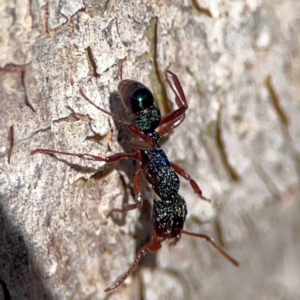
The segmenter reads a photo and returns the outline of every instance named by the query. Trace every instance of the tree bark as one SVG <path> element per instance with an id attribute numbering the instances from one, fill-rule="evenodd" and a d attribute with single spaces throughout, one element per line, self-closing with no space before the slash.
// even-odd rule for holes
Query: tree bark
<path id="1" fill-rule="evenodd" d="M 300 103 L 300 5 L 299 1 L 207 1 L 203 0 L 167 1 L 109 1 L 76 0 L 15 2 L 2 0 L 0 4 L 1 49 L 0 62 L 0 152 L 0 299 L 249 299 L 300 299 L 299 247 L 300 205 L 299 199 Z M 121 77 L 139 80 L 152 90 L 163 114 L 175 108 L 174 96 L 166 84 L 165 71 L 169 68 L 179 76 L 189 105 L 185 120 L 168 138 L 163 147 L 170 159 L 188 171 L 201 187 L 205 196 L 213 200 L 210 205 L 198 199 L 187 182 L 182 179 L 180 194 L 186 199 L 189 214 L 185 226 L 187 230 L 209 234 L 241 263 L 239 268 L 234 267 L 206 242 L 184 235 L 175 247 L 168 247 L 167 241 L 157 253 L 147 255 L 135 272 L 116 292 L 106 295 L 103 290 L 125 272 L 133 261 L 137 250 L 151 238 L 151 201 L 155 196 L 145 181 L 143 211 L 136 210 L 109 220 L 104 224 L 106 214 L 113 207 L 120 207 L 127 202 L 132 202 L 132 182 L 136 164 L 130 161 L 111 165 L 89 162 L 70 156 L 29 155 L 32 149 L 41 148 L 105 156 L 122 151 L 130 151 L 127 134 L 123 126 L 108 118 L 80 96 L 79 88 L 98 105 L 121 115 L 125 114 L 115 93 Z M 13 128 L 13 138 L 8 139 L 9 128 Z"/>

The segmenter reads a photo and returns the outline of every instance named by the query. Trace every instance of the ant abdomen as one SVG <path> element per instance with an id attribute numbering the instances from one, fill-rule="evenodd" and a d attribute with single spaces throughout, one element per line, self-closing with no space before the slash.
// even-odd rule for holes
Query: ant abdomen
<path id="1" fill-rule="evenodd" d="M 187 213 L 186 203 L 182 196 L 178 194 L 172 199 L 168 200 L 154 200 L 153 209 L 153 216 L 152 214 L 153 221 L 153 225 L 156 233 L 160 236 L 168 238 L 176 238 L 181 232 L 183 228 Z"/>
<path id="2" fill-rule="evenodd" d="M 154 98 L 151 92 L 146 86 L 139 82 L 132 80 L 122 80 L 118 86 L 118 90 L 121 98 L 128 110 L 133 114 L 134 114 L 136 126 L 143 132 L 146 134 L 152 132 L 159 126 L 161 118 L 160 110 L 154 106 Z"/>

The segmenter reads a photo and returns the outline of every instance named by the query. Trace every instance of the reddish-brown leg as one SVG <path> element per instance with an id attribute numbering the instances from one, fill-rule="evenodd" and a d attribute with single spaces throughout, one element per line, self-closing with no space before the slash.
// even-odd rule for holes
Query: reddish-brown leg
<path id="1" fill-rule="evenodd" d="M 161 136 L 167 133 L 180 125 L 183 121 L 185 117 L 185 112 L 188 108 L 188 104 L 179 80 L 177 76 L 172 72 L 170 70 L 166 71 L 171 78 L 175 86 L 175 89 L 169 80 L 168 78 L 167 81 L 175 95 L 175 99 L 177 106 L 178 104 L 178 109 L 166 115 L 161 119 L 160 126 L 159 135 Z"/>
<path id="2" fill-rule="evenodd" d="M 154 235 L 150 243 L 140 249 L 136 256 L 136 259 L 126 273 L 114 284 L 110 286 L 103 291 L 107 292 L 111 292 L 120 286 L 133 271 L 134 271 L 138 264 L 142 256 L 146 254 L 149 251 L 158 251 L 161 247 L 161 243 L 167 238 L 160 237 L 155 234 Z"/>
<path id="3" fill-rule="evenodd" d="M 176 164 L 171 162 L 170 163 L 171 167 L 173 168 L 176 173 L 177 173 L 189 182 L 194 191 L 202 200 L 206 201 L 211 202 L 211 200 L 207 198 L 202 195 L 202 191 L 196 182 L 186 171 Z"/>
<path id="4" fill-rule="evenodd" d="M 212 238 L 204 234 L 198 234 L 190 232 L 183 230 L 182 229 L 181 233 L 184 234 L 192 236 L 197 237 L 204 239 L 211 244 L 215 248 L 226 258 L 233 264 L 236 266 L 239 266 L 239 263 L 224 250 L 216 244 Z"/>
<path id="5" fill-rule="evenodd" d="M 116 212 L 123 213 L 124 213 L 142 206 L 141 187 L 141 176 L 142 168 L 140 167 L 136 172 L 134 178 L 134 196 L 135 194 L 134 201 L 136 203 L 124 205 L 124 207 L 119 209 L 117 208 L 112 209 L 107 215 L 106 218 L 106 220 L 111 217 L 112 214 Z"/>
<path id="6" fill-rule="evenodd" d="M 175 246 L 177 244 L 181 237 L 181 233 L 179 234 L 171 241 L 170 241 L 169 245 L 171 246 Z"/>
<path id="7" fill-rule="evenodd" d="M 136 149 L 140 151 L 141 150 L 153 150 L 153 147 L 144 141 L 140 140 L 136 138 L 132 138 L 130 142 L 131 145 Z"/>
<path id="8" fill-rule="evenodd" d="M 9 148 L 7 154 L 8 163 L 10 164 L 10 160 L 14 144 L 14 131 L 13 126 L 12 124 L 9 128 L 8 139 L 9 144 Z"/>
<path id="9" fill-rule="evenodd" d="M 107 220 L 114 212 L 118 212 L 123 213 L 137 208 L 141 206 L 142 206 L 141 189 L 142 191 L 141 176 L 141 175 L 142 170 L 147 180 L 151 185 L 152 183 L 152 179 L 148 172 L 147 168 L 142 164 L 141 164 L 139 168 L 136 172 L 134 178 L 134 195 L 135 195 L 134 199 L 135 203 L 133 204 L 125 205 L 123 208 L 119 209 L 113 209 L 107 214 L 106 219 Z M 131 144 L 135 147 L 137 147 L 136 143 L 131 142 Z"/>
<path id="10" fill-rule="evenodd" d="M 149 144 L 149 145 L 153 147 L 155 146 L 152 140 L 149 138 L 134 125 L 131 124 L 122 119 L 118 116 L 110 112 L 109 112 L 102 108 L 97 105 L 86 96 L 82 90 L 81 88 L 79 91 L 83 98 L 92 105 L 103 113 L 109 116 L 110 116 L 119 122 L 125 125 L 128 129 L 145 142 Z"/>
<path id="11" fill-rule="evenodd" d="M 122 159 L 128 158 L 132 158 L 140 161 L 141 160 L 139 151 L 132 153 L 118 153 L 107 157 L 103 157 L 89 154 L 82 154 L 59 151 L 48 149 L 47 149 L 38 148 L 30 152 L 30 154 L 33 155 L 37 153 L 52 154 L 59 154 L 73 156 L 78 157 L 82 159 L 93 161 L 103 161 L 107 163 L 117 162 L 118 161 Z"/>

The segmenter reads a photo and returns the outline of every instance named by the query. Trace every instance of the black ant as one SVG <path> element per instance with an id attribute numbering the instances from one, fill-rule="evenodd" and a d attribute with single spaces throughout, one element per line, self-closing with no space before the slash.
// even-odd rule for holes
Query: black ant
<path id="1" fill-rule="evenodd" d="M 131 144 L 136 150 L 136 152 L 130 153 L 118 153 L 107 157 L 103 157 L 87 154 L 79 154 L 39 148 L 31 151 L 31 154 L 41 153 L 71 155 L 88 160 L 97 161 L 104 161 L 108 163 L 116 162 L 125 158 L 132 158 L 141 162 L 140 166 L 136 172 L 134 178 L 134 193 L 135 191 L 134 203 L 123 207 L 122 209 L 114 209 L 106 216 L 108 217 L 114 212 L 125 212 L 136 208 L 142 205 L 141 188 L 141 173 L 143 172 L 147 180 L 152 186 L 159 198 L 154 200 L 152 217 L 155 232 L 150 243 L 140 249 L 137 254 L 134 262 L 128 270 L 116 283 L 105 289 L 105 292 L 111 292 L 121 285 L 125 280 L 134 270 L 138 264 L 142 256 L 149 251 L 158 251 L 162 246 L 162 242 L 167 239 L 174 239 L 171 245 L 175 245 L 179 240 L 182 234 L 203 238 L 213 245 L 216 249 L 232 263 L 236 266 L 240 264 L 215 243 L 212 238 L 204 234 L 197 234 L 183 230 L 183 228 L 187 212 L 186 204 L 184 198 L 178 194 L 180 183 L 177 173 L 189 181 L 191 186 L 196 194 L 203 200 L 210 201 L 210 200 L 202 196 L 202 191 L 190 175 L 177 165 L 170 162 L 160 145 L 160 138 L 178 126 L 183 122 L 188 105 L 182 88 L 178 78 L 174 73 L 168 70 L 167 73 L 171 78 L 175 88 L 168 79 L 167 81 L 175 95 L 175 100 L 178 107 L 177 109 L 161 118 L 160 110 L 154 105 L 154 99 L 152 93 L 146 86 L 139 82 L 131 80 L 123 80 L 119 83 L 118 88 L 119 94 L 125 105 L 135 119 L 135 125 L 129 123 L 98 106 L 87 97 L 80 88 L 80 93 L 83 98 L 99 110 L 127 126 L 138 138 L 132 139 Z M 159 127 L 158 131 L 155 130 Z"/>

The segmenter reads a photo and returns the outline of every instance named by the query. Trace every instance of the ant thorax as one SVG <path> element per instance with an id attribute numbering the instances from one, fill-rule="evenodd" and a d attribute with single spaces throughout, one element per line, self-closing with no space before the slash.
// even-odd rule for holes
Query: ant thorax
<path id="1" fill-rule="evenodd" d="M 154 132 L 157 127 L 159 126 L 161 119 L 161 115 L 160 111 L 157 107 L 153 106 L 150 107 L 141 111 L 137 113 L 135 113 L 135 121 L 136 125 L 140 130 L 146 134 Z"/>

